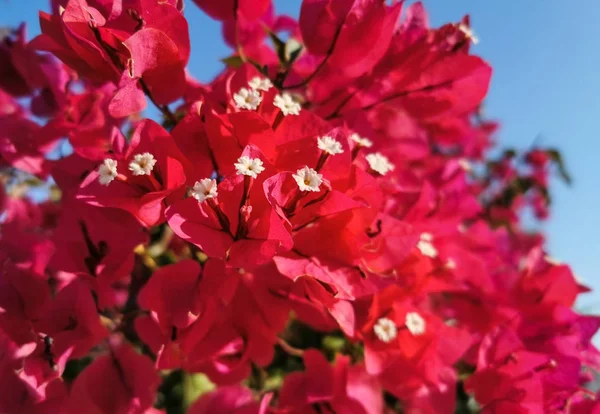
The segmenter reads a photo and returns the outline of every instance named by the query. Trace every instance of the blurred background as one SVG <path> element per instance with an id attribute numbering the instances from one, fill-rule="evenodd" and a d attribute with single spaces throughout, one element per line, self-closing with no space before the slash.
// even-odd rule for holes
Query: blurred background
<path id="1" fill-rule="evenodd" d="M 501 1 L 497 0 L 423 0 L 433 26 L 459 21 L 463 15 L 470 14 L 472 27 L 480 41 L 471 51 L 489 61 L 495 70 L 485 108 L 486 117 L 500 121 L 503 127 L 497 137 L 499 147 L 529 148 L 534 145 L 558 148 L 562 153 L 574 183 L 569 187 L 556 179 L 552 187 L 554 200 L 550 220 L 541 226 L 549 241 L 549 253 L 558 260 L 569 263 L 578 277 L 586 284 L 599 292 L 581 296 L 578 308 L 584 312 L 600 312 L 600 160 L 600 144 L 596 123 L 600 121 L 600 2 L 596 0 L 579 0 L 575 2 L 552 0 Z M 199 81 L 208 81 L 223 68 L 219 60 L 232 52 L 221 40 L 219 23 L 210 19 L 188 0 L 185 13 L 190 23 L 192 54 L 189 70 Z M 38 10 L 49 10 L 49 0 L 0 0 L 0 26 L 16 26 L 22 21 L 27 21 L 30 38 L 39 33 Z M 274 0 L 277 13 L 298 17 L 301 0 Z"/>

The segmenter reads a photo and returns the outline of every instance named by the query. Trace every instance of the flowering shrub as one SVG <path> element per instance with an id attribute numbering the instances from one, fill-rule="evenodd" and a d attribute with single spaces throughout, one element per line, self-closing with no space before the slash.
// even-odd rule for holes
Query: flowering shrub
<path id="1" fill-rule="evenodd" d="M 524 227 L 521 213 L 529 208 L 540 221 L 548 216 L 550 173 L 557 172 L 567 179 L 558 151 L 535 147 L 524 155 L 508 150 L 495 159 L 490 156 L 497 124 L 484 119 L 480 111 L 493 70 L 470 50 L 476 40 L 468 19 L 431 29 L 423 5 L 381 0 L 303 0 L 299 20 L 276 15 L 270 0 L 194 0 L 208 15 L 222 22 L 223 36 L 232 49 L 224 70 L 209 84 L 198 83 L 186 71 L 191 45 L 182 0 L 53 0 L 52 14 L 40 13 L 41 35 L 29 41 L 23 28 L 5 33 L 0 48 L 0 164 L 2 172 L 0 262 L 0 412 L 5 413 L 308 413 L 586 413 L 600 410 L 595 394 L 584 387 L 600 364 L 600 355 L 590 340 L 600 326 L 599 317 L 579 315 L 571 309 L 578 295 L 586 291 L 567 266 L 548 257 L 543 236 Z M 162 125 L 139 115 L 150 104 L 159 109 Z"/>

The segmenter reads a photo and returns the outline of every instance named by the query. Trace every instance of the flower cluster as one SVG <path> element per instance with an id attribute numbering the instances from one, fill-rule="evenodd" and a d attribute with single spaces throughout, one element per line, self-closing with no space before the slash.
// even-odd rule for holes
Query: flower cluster
<path id="1" fill-rule="evenodd" d="M 600 317 L 580 315 L 572 309 L 577 296 L 586 290 L 569 268 L 548 256 L 543 236 L 522 226 L 522 211 L 531 207 L 540 220 L 548 216 L 550 173 L 557 171 L 567 178 L 558 151 L 535 148 L 523 156 L 508 150 L 498 159 L 488 157 L 497 124 L 484 119 L 479 110 L 488 90 L 492 67 L 470 51 L 476 39 L 468 19 L 431 29 L 421 2 L 403 9 L 403 1 L 303 0 L 298 21 L 275 13 L 270 0 L 194 0 L 201 9 L 222 23 L 224 39 L 234 49 L 225 69 L 210 84 L 199 83 L 186 70 L 191 44 L 182 0 L 52 0 L 53 13 L 40 13 L 41 35 L 28 42 L 23 28 L 1 35 L 0 64 L 0 412 L 5 413 L 212 413 L 585 413 L 600 409 L 596 395 L 584 387 L 600 367 L 600 355 L 590 340 L 600 326 Z M 150 101 L 164 118 L 156 121 L 139 116 Z"/>

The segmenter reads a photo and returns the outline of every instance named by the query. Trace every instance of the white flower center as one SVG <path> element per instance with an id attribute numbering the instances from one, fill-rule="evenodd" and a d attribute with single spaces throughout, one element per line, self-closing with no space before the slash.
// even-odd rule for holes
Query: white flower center
<path id="1" fill-rule="evenodd" d="M 257 77 L 252 78 L 248 83 L 251 88 L 255 90 L 257 90 L 268 91 L 273 85 L 271 81 L 269 79 Z"/>
<path id="2" fill-rule="evenodd" d="M 301 191 L 309 191 L 318 192 L 320 191 L 319 187 L 322 183 L 322 175 L 318 173 L 313 169 L 306 166 L 301 169 L 297 170 L 297 173 L 293 175 L 293 177 L 297 183 Z"/>
<path id="3" fill-rule="evenodd" d="M 435 247 L 432 243 L 433 237 L 430 233 L 424 233 L 420 234 L 420 239 L 417 244 L 417 247 L 423 255 L 428 257 L 433 258 L 437 257 L 438 253 L 437 249 Z"/>
<path id="4" fill-rule="evenodd" d="M 383 317 L 379 319 L 375 325 L 374 324 L 373 330 L 378 339 L 385 343 L 388 343 L 397 337 L 397 328 L 394 322 L 387 318 Z"/>
<path id="5" fill-rule="evenodd" d="M 260 104 L 262 100 L 259 92 L 254 89 L 242 88 L 233 96 L 236 107 L 240 109 L 252 110 L 256 110 Z"/>
<path id="6" fill-rule="evenodd" d="M 129 165 L 129 170 L 133 172 L 133 174 L 137 176 L 142 175 L 150 175 L 157 161 L 151 153 L 146 152 L 141 154 L 136 154 L 133 161 Z"/>
<path id="7" fill-rule="evenodd" d="M 421 335 L 425 332 L 426 326 L 425 320 L 416 312 L 410 312 L 406 314 L 405 320 L 406 328 L 410 331 L 412 335 L 416 336 Z"/>
<path id="8" fill-rule="evenodd" d="M 257 178 L 257 175 L 264 171 L 263 162 L 258 158 L 252 158 L 245 156 L 241 156 L 243 157 L 238 158 L 238 162 L 234 164 L 238 175 L 244 175 L 249 176 L 253 178 Z"/>
<path id="9" fill-rule="evenodd" d="M 387 174 L 389 171 L 393 171 L 396 167 L 388 161 L 390 160 L 385 156 L 378 152 L 366 155 L 366 159 L 370 168 L 380 174 L 383 175 Z"/>
<path id="10" fill-rule="evenodd" d="M 341 143 L 337 141 L 333 138 L 329 136 L 318 137 L 318 148 L 328 154 L 333 155 L 343 153 L 343 151 Z"/>
<path id="11" fill-rule="evenodd" d="M 350 136 L 350 139 L 355 142 L 358 146 L 363 147 L 369 148 L 372 147 L 373 143 L 371 140 L 362 137 L 356 133 L 352 133 Z"/>
<path id="12" fill-rule="evenodd" d="M 217 184 L 215 179 L 205 178 L 196 182 L 191 192 L 192 196 L 198 200 L 201 203 L 208 199 L 216 198 L 218 194 L 217 189 Z"/>
<path id="13" fill-rule="evenodd" d="M 107 186 L 118 176 L 117 169 L 117 161 L 112 159 L 105 159 L 98 169 L 99 177 L 99 182 L 103 185 Z"/>
<path id="14" fill-rule="evenodd" d="M 300 104 L 294 101 L 292 97 L 288 93 L 284 93 L 280 95 L 279 94 L 275 96 L 274 101 L 274 106 L 280 109 L 284 116 L 291 115 L 299 115 L 301 108 Z"/>

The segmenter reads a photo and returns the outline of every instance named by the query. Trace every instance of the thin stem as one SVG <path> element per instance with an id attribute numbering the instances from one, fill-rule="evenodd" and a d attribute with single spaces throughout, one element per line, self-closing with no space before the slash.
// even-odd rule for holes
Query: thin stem
<path id="1" fill-rule="evenodd" d="M 214 212 L 223 230 L 233 236 L 231 233 L 231 226 L 228 218 L 224 212 L 223 212 L 218 203 L 215 199 L 208 199 L 207 202 L 209 206 Z"/>
<path id="2" fill-rule="evenodd" d="M 118 55 L 117 50 L 103 40 L 97 27 L 91 24 L 90 27 L 93 32 L 96 39 L 108 55 L 116 69 L 122 73 L 125 70 L 125 66 Z M 167 105 L 159 105 L 154 99 L 151 92 L 143 79 L 139 77 L 139 84 L 147 97 L 163 114 L 173 125 L 177 125 L 177 120 L 175 116 L 171 111 Z"/>
<path id="3" fill-rule="evenodd" d="M 347 96 L 346 98 L 342 100 L 330 115 L 329 115 L 324 118 L 325 120 L 329 120 L 335 118 L 339 115 L 339 113 L 343 108 L 357 93 L 361 91 L 360 87 Z"/>
<path id="4" fill-rule="evenodd" d="M 169 105 L 159 105 L 154 99 L 151 92 L 148 87 L 145 81 L 140 77 L 139 83 L 142 89 L 148 98 L 163 114 L 167 118 L 171 124 L 175 125 L 177 124 L 177 120 L 175 116 L 168 106 Z"/>
<path id="5" fill-rule="evenodd" d="M 247 62 L 247 58 L 244 53 L 241 45 L 239 41 L 239 33 L 238 18 L 239 0 L 234 0 L 233 5 L 233 11 L 235 31 L 235 38 L 236 50 L 240 58 L 243 62 Z"/>
<path id="6" fill-rule="evenodd" d="M 238 215 L 238 223 L 235 236 L 236 241 L 245 237 L 247 232 L 247 220 L 248 216 L 244 214 L 243 209 L 247 206 L 249 199 L 249 193 L 253 183 L 253 178 L 250 176 L 244 176 L 244 185 L 243 194 L 240 203 Z"/>
<path id="7" fill-rule="evenodd" d="M 320 156 L 318 160 L 317 164 L 315 167 L 315 171 L 318 172 L 322 169 L 325 163 L 329 157 L 329 154 L 323 151 Z"/>
<path id="8" fill-rule="evenodd" d="M 287 86 L 281 86 L 282 90 L 299 88 L 307 85 L 321 70 L 326 64 L 329 59 L 332 55 L 336 45 L 343 26 L 345 22 L 345 17 L 344 19 L 337 29 L 330 47 L 327 51 L 326 55 L 313 72 L 309 76 L 299 83 Z"/>
<path id="9" fill-rule="evenodd" d="M 298 357 L 303 357 L 304 353 L 304 350 L 294 347 L 287 342 L 282 338 L 278 338 L 278 343 L 281 348 L 287 353 L 290 355 Z"/>
<path id="10" fill-rule="evenodd" d="M 391 95 L 380 100 L 376 102 L 363 107 L 360 109 L 367 111 L 382 103 L 383 103 L 399 98 L 407 96 L 411 94 L 430 91 L 440 88 L 451 86 L 453 82 L 452 80 L 448 81 L 442 82 L 438 84 L 430 85 L 420 88 L 412 90 L 403 91 L 396 94 Z"/>
<path id="11" fill-rule="evenodd" d="M 285 117 L 285 116 L 281 110 L 280 110 L 278 114 L 277 114 L 272 126 L 272 130 L 275 131 L 276 131 L 279 126 Z"/>
<path id="12" fill-rule="evenodd" d="M 406 90 L 383 98 L 371 104 L 359 108 L 359 110 L 364 111 L 368 111 L 381 104 L 396 99 L 410 95 L 416 93 L 431 91 L 436 89 L 450 86 L 453 84 L 453 80 L 449 80 L 440 83 L 419 88 L 411 90 Z M 326 120 L 330 120 L 339 116 L 339 112 L 343 107 L 348 102 L 350 98 L 356 94 L 356 92 L 348 98 L 343 101 L 341 105 L 336 108 L 333 113 L 325 117 Z"/>

